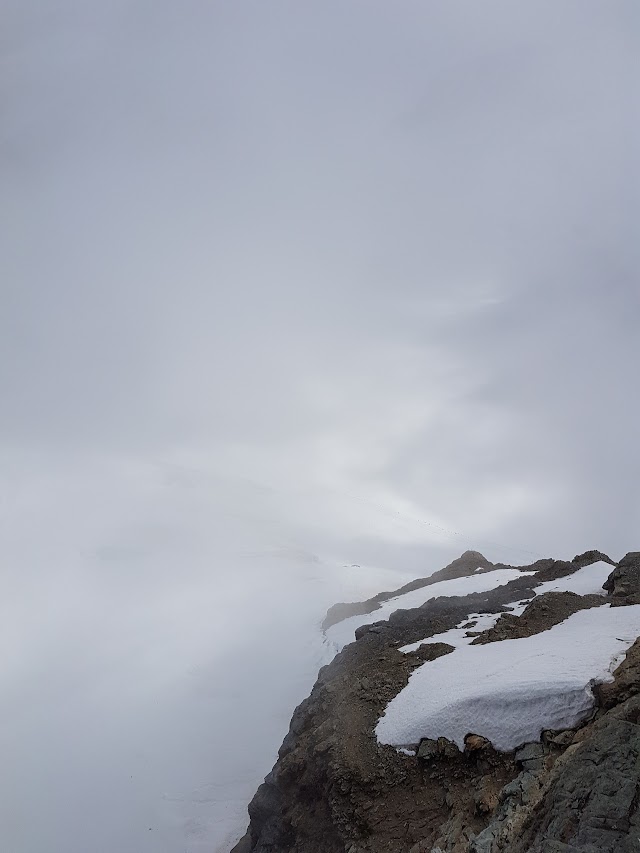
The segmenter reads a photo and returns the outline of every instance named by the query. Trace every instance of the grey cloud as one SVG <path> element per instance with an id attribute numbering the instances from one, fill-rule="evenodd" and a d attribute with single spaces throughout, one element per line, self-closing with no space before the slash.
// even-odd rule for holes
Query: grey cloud
<path id="1" fill-rule="evenodd" d="M 221 699 L 242 690 L 242 673 L 279 693 L 253 773 L 266 772 L 289 711 L 312 678 L 307 631 L 328 601 L 361 590 L 339 567 L 353 563 L 418 574 L 470 546 L 511 561 L 598 547 L 618 556 L 638 544 L 638 318 L 638 11 L 633 0 L 550 2 L 322 2 L 60 2 L 7 2 L 3 10 L 0 158 L 0 451 L 3 570 L 8 578 L 2 604 L 12 654 L 1 677 L 13 710 L 30 704 L 43 682 L 43 708 L 22 725 L 10 759 L 35 771 L 30 742 L 53 775 L 63 763 L 64 748 L 46 749 L 48 712 L 58 744 L 94 743 L 88 722 L 75 742 L 66 696 L 76 696 L 78 718 L 95 713 L 97 698 L 124 689 L 117 723 L 104 723 L 121 746 L 117 761 L 99 750 L 74 765 L 85 782 L 104 764 L 104 798 L 88 799 L 78 843 L 116 800 L 123 818 L 108 840 L 117 849 L 143 849 L 128 831 L 157 795 L 141 783 L 129 799 L 115 780 L 142 738 L 173 793 L 219 763 L 222 788 L 233 766 L 227 733 L 207 731 L 208 706 L 194 705 L 185 673 L 196 667 L 198 696 L 217 686 L 219 727 L 242 705 L 243 726 L 256 724 L 244 699 Z M 68 778 L 49 814 L 56 827 L 52 849 L 73 850 L 64 798 L 79 785 Z M 24 831 L 25 786 L 7 794 L 15 843 Z M 176 849 L 175 826 L 192 818 L 187 794 L 183 811 L 153 850 Z M 194 851 L 223 841 L 210 825 L 189 836 Z M 277 621 L 266 675 L 254 650 Z M 234 788 L 237 806 L 255 781 L 246 767 Z M 169 744 L 166 732 L 192 713 L 197 723 Z M 146 736 L 145 721 L 160 701 L 164 709 Z M 25 850 L 43 849 L 35 829 Z M 306 639 L 287 651 L 288 635 Z M 208 737 L 206 759 L 194 756 Z"/>

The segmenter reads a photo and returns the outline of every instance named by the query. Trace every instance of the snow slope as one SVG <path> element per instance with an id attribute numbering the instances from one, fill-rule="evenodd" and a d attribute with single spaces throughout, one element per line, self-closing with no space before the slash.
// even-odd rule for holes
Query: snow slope
<path id="1" fill-rule="evenodd" d="M 543 583 L 535 588 L 536 595 L 541 595 L 548 592 L 556 592 L 569 591 L 580 595 L 597 594 L 606 595 L 603 585 L 614 568 L 611 564 L 601 561 L 580 569 L 571 575 Z"/>
<path id="2" fill-rule="evenodd" d="M 465 596 L 471 593 L 486 592 L 532 572 L 522 572 L 516 569 L 498 569 L 493 571 L 440 582 L 398 596 L 384 603 L 379 609 L 367 614 L 352 616 L 330 627 L 325 634 L 329 646 L 334 653 L 355 640 L 355 630 L 360 626 L 388 619 L 393 612 L 399 609 L 409 609 L 419 607 L 430 599 L 442 596 Z"/>
<path id="3" fill-rule="evenodd" d="M 531 637 L 475 646 L 465 645 L 450 654 L 426 663 L 412 674 L 408 684 L 389 704 L 376 729 L 378 740 L 386 745 L 405 746 L 416 743 L 422 738 L 448 737 L 462 747 L 465 735 L 470 732 L 484 735 L 500 750 L 510 750 L 525 742 L 539 740 L 542 728 L 563 729 L 576 725 L 594 703 L 590 682 L 611 680 L 610 674 L 640 633 L 640 605 L 612 609 L 609 604 L 577 613 L 551 629 Z"/>

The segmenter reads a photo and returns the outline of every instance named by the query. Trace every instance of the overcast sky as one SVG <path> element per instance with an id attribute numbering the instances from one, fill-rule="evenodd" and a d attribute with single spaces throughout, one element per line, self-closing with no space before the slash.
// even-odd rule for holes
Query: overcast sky
<path id="1" fill-rule="evenodd" d="M 616 557 L 640 547 L 639 256 L 639 9 L 635 0 L 432 0 L 287 2 L 127 0 L 0 0 L 0 532 L 5 696 L 11 721 L 37 698 L 43 672 L 55 681 L 55 695 L 99 681 L 99 695 L 118 693 L 132 670 L 157 686 L 156 672 L 182 674 L 202 655 L 229 661 L 230 633 L 242 614 L 245 639 L 255 612 L 256 577 L 291 587 L 320 573 L 327 601 L 338 588 L 369 592 L 375 576 L 342 579 L 329 568 L 351 562 L 422 575 L 469 546 L 513 563 L 597 547 Z M 39 837 L 20 809 L 29 781 L 11 795 L 11 842 L 23 853 L 76 853 L 88 850 L 82 831 L 72 844 L 64 803 L 57 804 L 57 832 Z M 43 720 L 33 720 L 11 755 L 18 768 L 32 743 L 42 761 Z M 143 849 L 122 825 L 104 849 Z M 210 828 L 192 831 L 206 850 L 219 841 Z M 74 729 L 60 703 L 59 745 Z M 221 664 L 206 677 L 220 685 L 229 671 Z M 308 678 L 308 665 L 300 666 L 293 695 Z M 171 840 L 148 849 L 183 852 Z M 57 779 L 60 755 L 46 765 Z M 175 720 L 168 711 L 163 743 Z M 289 697 L 277 713 L 289 718 Z"/>

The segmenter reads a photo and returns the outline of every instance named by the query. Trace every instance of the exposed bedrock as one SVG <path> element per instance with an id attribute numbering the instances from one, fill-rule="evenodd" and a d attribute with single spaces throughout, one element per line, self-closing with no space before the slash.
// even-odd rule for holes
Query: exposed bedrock
<path id="1" fill-rule="evenodd" d="M 612 606 L 618 606 L 628 604 L 640 604 L 640 552 L 629 552 L 612 571 L 603 587 L 610 594 Z"/>
<path id="2" fill-rule="evenodd" d="M 507 613 L 501 615 L 495 626 L 483 632 L 473 640 L 473 644 L 484 644 L 509 639 L 528 637 L 546 630 L 564 621 L 571 615 L 581 610 L 604 605 L 608 602 L 604 596 L 596 594 L 580 596 L 574 593 L 566 592 L 549 592 L 534 598 L 520 616 Z"/>

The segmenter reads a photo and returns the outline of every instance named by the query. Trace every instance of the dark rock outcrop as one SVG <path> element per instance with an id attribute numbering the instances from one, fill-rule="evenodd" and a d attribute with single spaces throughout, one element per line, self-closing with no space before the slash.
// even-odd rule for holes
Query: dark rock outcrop
<path id="1" fill-rule="evenodd" d="M 615 678 L 613 682 L 605 683 L 596 686 L 595 690 L 599 705 L 604 709 L 608 710 L 640 693 L 640 638 L 631 647 L 628 651 L 625 658 L 615 671 Z"/>
<path id="2" fill-rule="evenodd" d="M 612 606 L 635 604 L 640 603 L 640 552 L 629 552 L 619 563 L 609 576 L 603 587 L 610 595 Z"/>
<path id="3" fill-rule="evenodd" d="M 615 567 L 616 563 L 612 559 L 605 554 L 597 550 L 589 550 L 579 555 L 576 555 L 572 560 L 572 562 L 577 564 L 581 568 L 600 561 L 608 563 Z"/>
<path id="4" fill-rule="evenodd" d="M 471 643 L 475 645 L 526 637 L 548 630 L 566 619 L 571 615 L 581 610 L 604 605 L 608 601 L 605 597 L 597 594 L 582 596 L 567 591 L 563 592 L 550 592 L 534 598 L 519 617 L 507 612 L 501 616 L 494 627 L 479 634 Z"/>

